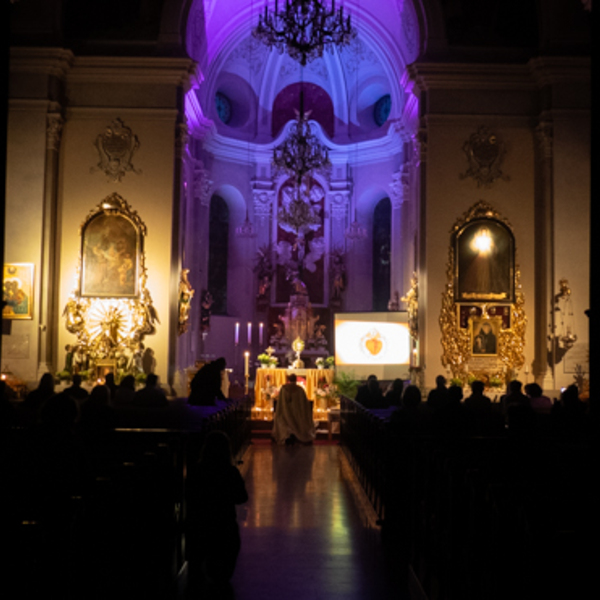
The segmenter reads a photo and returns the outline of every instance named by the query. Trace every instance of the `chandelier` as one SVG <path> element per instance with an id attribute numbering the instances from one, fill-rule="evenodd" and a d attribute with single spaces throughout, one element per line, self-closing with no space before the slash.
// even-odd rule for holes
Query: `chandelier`
<path id="1" fill-rule="evenodd" d="M 301 101 L 301 110 L 297 115 L 296 122 L 292 125 L 288 136 L 280 145 L 274 148 L 272 161 L 275 167 L 279 170 L 295 176 L 297 185 L 300 185 L 304 176 L 313 171 L 328 171 L 331 167 L 328 150 L 316 137 L 312 132 L 308 119 L 310 111 L 304 114 Z"/>
<path id="2" fill-rule="evenodd" d="M 352 28 L 350 16 L 344 17 L 342 5 L 336 12 L 335 5 L 335 0 L 332 0 L 331 10 L 327 10 L 323 3 L 318 0 L 286 0 L 285 8 L 281 13 L 278 8 L 278 0 L 275 0 L 275 13 L 270 12 L 265 4 L 264 14 L 260 14 L 258 24 L 253 30 L 253 36 L 271 48 L 275 47 L 281 55 L 285 50 L 291 58 L 297 61 L 303 66 L 321 56 L 326 48 L 333 53 L 333 46 L 345 46 L 356 36 L 356 31 Z"/>
<path id="3" fill-rule="evenodd" d="M 299 234 L 312 230 L 317 230 L 321 225 L 321 219 L 318 213 L 311 206 L 309 198 L 303 199 L 301 190 L 296 186 L 294 190 L 294 195 L 287 207 L 281 207 L 278 212 L 278 222 L 280 226 L 286 230 Z"/>

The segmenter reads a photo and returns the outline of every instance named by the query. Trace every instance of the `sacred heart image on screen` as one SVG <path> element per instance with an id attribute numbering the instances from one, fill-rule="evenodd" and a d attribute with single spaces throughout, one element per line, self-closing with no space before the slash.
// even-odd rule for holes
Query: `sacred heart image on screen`
<path id="1" fill-rule="evenodd" d="M 384 345 L 384 341 L 380 334 L 377 330 L 371 330 L 368 334 L 361 339 L 361 346 L 369 352 L 373 356 L 377 356 L 382 350 Z"/>

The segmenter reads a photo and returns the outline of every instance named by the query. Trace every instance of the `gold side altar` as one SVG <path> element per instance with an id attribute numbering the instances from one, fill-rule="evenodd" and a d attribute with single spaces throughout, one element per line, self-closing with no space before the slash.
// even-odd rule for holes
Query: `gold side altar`
<path id="1" fill-rule="evenodd" d="M 316 389 L 319 387 L 319 382 L 324 379 L 323 383 L 328 385 L 333 383 L 335 372 L 333 369 L 298 369 L 276 368 L 258 368 L 256 372 L 254 387 L 255 399 L 255 410 L 271 413 L 272 407 L 272 401 L 268 396 L 267 390 L 271 387 L 279 388 L 287 382 L 287 377 L 289 373 L 293 373 L 300 379 L 304 379 L 305 383 L 305 388 L 308 399 L 314 401 L 315 411 L 318 410 L 317 405 Z"/>

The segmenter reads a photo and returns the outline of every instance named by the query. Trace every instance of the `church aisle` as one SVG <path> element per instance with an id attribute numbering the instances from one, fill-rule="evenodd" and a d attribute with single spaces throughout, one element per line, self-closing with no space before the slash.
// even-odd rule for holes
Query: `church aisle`
<path id="1" fill-rule="evenodd" d="M 253 444 L 245 457 L 245 480 L 250 499 L 247 505 L 238 509 L 242 548 L 232 582 L 236 600 L 367 600 L 408 599 L 409 595 L 398 580 L 400 568 L 386 569 L 378 531 L 368 526 L 358 509 L 347 480 L 342 475 L 339 445 L 288 446 Z"/>

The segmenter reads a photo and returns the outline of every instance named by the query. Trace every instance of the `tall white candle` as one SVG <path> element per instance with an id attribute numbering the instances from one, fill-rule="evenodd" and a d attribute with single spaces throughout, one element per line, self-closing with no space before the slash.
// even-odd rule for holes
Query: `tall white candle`
<path id="1" fill-rule="evenodd" d="M 244 369 L 245 369 L 244 373 L 247 378 L 249 375 L 249 352 L 245 352 L 244 355 Z"/>
<path id="2" fill-rule="evenodd" d="M 247 328 L 248 345 L 251 345 L 252 341 L 252 323 L 248 321 Z"/>
<path id="3" fill-rule="evenodd" d="M 234 340 L 236 347 L 239 343 L 239 339 L 240 323 L 236 321 L 235 328 Z"/>
<path id="4" fill-rule="evenodd" d="M 260 322 L 259 325 L 259 344 L 262 348 L 263 341 L 264 325 L 264 324 L 265 323 Z"/>

